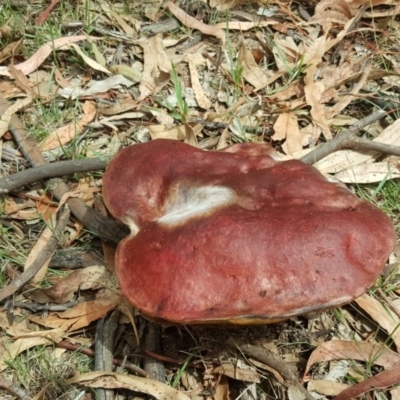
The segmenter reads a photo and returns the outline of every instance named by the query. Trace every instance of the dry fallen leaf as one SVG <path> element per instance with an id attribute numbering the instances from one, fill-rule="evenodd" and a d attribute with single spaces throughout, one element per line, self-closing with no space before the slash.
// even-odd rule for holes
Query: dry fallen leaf
<path id="1" fill-rule="evenodd" d="M 96 106 L 94 102 L 87 101 L 82 105 L 83 116 L 78 120 L 70 123 L 60 128 L 53 132 L 41 143 L 39 147 L 41 151 L 51 150 L 55 148 L 60 147 L 68 143 L 79 135 L 83 130 L 87 124 L 93 120 L 96 114 Z"/>
<path id="2" fill-rule="evenodd" d="M 389 334 L 391 338 L 394 342 L 397 348 L 397 351 L 400 351 L 400 318 L 395 314 L 391 311 L 383 306 L 378 300 L 366 294 L 365 294 L 355 300 L 359 307 L 360 307 L 370 315 L 375 322 Z"/>
<path id="3" fill-rule="evenodd" d="M 378 389 L 384 389 L 388 387 L 393 386 L 400 383 L 400 361 L 392 369 L 384 371 L 372 377 L 361 382 L 346 389 L 333 399 L 336 400 L 348 400 L 356 398 L 364 393 L 372 391 Z"/>
<path id="4" fill-rule="evenodd" d="M 243 69 L 242 74 L 243 78 L 247 80 L 250 84 L 254 86 L 255 91 L 265 88 L 269 83 L 269 78 L 266 72 L 261 69 L 259 65 L 257 65 L 251 52 L 245 46 L 243 42 L 240 49 L 239 57 L 238 61 Z"/>
<path id="5" fill-rule="evenodd" d="M 45 44 L 31 57 L 26 61 L 20 64 L 13 66 L 22 71 L 26 76 L 37 70 L 40 66 L 51 53 L 56 50 L 66 45 L 74 43 L 85 40 L 87 40 L 87 37 L 83 35 L 79 36 L 72 36 L 59 38 L 51 41 Z M 10 74 L 7 67 L 0 67 L 0 75 L 6 76 L 10 76 Z M 90 38 L 95 40 L 98 38 Z"/>
<path id="6" fill-rule="evenodd" d="M 335 396 L 341 392 L 349 387 L 350 385 L 334 381 L 323 379 L 312 379 L 307 385 L 307 390 L 311 392 L 316 392 L 323 395 L 328 396 Z"/>
<path id="7" fill-rule="evenodd" d="M 121 75 L 115 75 L 100 81 L 93 81 L 89 84 L 87 89 L 82 89 L 81 87 L 77 86 L 70 85 L 58 91 L 58 94 L 64 97 L 73 99 L 81 97 L 87 97 L 96 95 L 100 93 L 104 93 L 112 89 L 118 89 L 121 87 L 130 87 L 135 83 Z"/>
<path id="8" fill-rule="evenodd" d="M 8 363 L 24 351 L 33 347 L 47 345 L 53 345 L 62 340 L 62 336 L 66 333 L 63 327 L 58 328 L 47 331 L 35 331 L 24 334 L 24 337 L 15 339 L 10 344 L 6 337 L 0 338 L 0 372 L 4 371 L 8 367 Z"/>
<path id="9" fill-rule="evenodd" d="M 383 162 L 367 163 L 361 164 L 347 169 L 335 174 L 335 178 L 345 183 L 362 184 L 374 183 L 392 179 L 400 178 L 400 170 L 388 162 L 384 161 Z"/>
<path id="10" fill-rule="evenodd" d="M 117 389 L 124 389 L 149 394 L 159 400 L 190 400 L 190 398 L 183 393 L 163 383 L 150 379 L 129 375 L 124 375 L 111 372 L 91 372 L 78 375 L 68 380 L 68 384 L 72 384 L 77 383 L 83 386 L 96 388 Z"/>
<path id="11" fill-rule="evenodd" d="M 104 266 L 94 265 L 96 266 L 90 266 L 83 269 L 74 271 L 70 274 L 57 282 L 56 284 L 49 288 L 45 289 L 37 289 L 28 294 L 27 297 L 41 304 L 50 302 L 60 304 L 65 303 L 73 299 L 75 293 L 80 290 L 97 290 L 101 289 L 112 292 L 107 297 L 112 297 L 119 292 L 118 285 L 115 280 L 115 275 L 110 273 Z M 100 298 L 104 299 L 104 295 Z M 97 300 L 100 296 L 96 296 Z"/>
<path id="12" fill-rule="evenodd" d="M 145 41 L 139 43 L 143 47 L 144 53 L 144 68 L 141 81 L 139 86 L 140 96 L 138 101 L 142 101 L 150 95 L 158 92 L 169 82 L 171 70 L 172 68 L 170 59 L 162 45 L 162 35 L 158 34 Z"/>
<path id="13" fill-rule="evenodd" d="M 221 40 L 223 45 L 225 45 L 226 37 L 225 33 L 222 29 L 212 26 L 208 25 L 189 15 L 187 13 L 170 1 L 168 1 L 166 6 L 173 15 L 184 25 L 190 28 L 199 30 L 201 32 L 206 35 L 214 36 Z"/>
<path id="14" fill-rule="evenodd" d="M 69 332 L 75 331 L 83 328 L 87 326 L 92 322 L 104 317 L 109 311 L 113 310 L 120 301 L 120 297 L 119 295 L 111 299 L 89 301 L 80 303 L 64 312 L 52 314 L 45 318 L 39 316 L 31 315 L 27 318 L 31 321 L 44 326 L 52 328 L 62 328 Z"/>
<path id="15" fill-rule="evenodd" d="M 253 369 L 244 364 L 241 369 L 238 365 L 228 362 L 224 362 L 218 366 L 213 369 L 213 373 L 221 374 L 234 379 L 247 382 L 253 382 L 260 383 L 260 375 Z"/>
<path id="16" fill-rule="evenodd" d="M 331 340 L 320 345 L 313 351 L 307 362 L 307 365 L 304 374 L 305 377 L 309 370 L 314 363 L 336 360 L 348 359 L 369 362 L 387 368 L 391 368 L 396 363 L 400 362 L 400 354 L 396 353 L 385 346 L 380 344 L 376 344 L 365 342 L 341 340 Z"/>
<path id="17" fill-rule="evenodd" d="M 211 101 L 209 100 L 205 94 L 200 82 L 195 62 L 194 61 L 194 57 L 189 57 L 188 62 L 190 72 L 191 76 L 191 83 L 195 96 L 197 102 L 199 106 L 200 107 L 207 110 L 209 109 L 211 105 Z"/>
<path id="18" fill-rule="evenodd" d="M 19 100 L 18 99 L 15 103 L 8 107 L 2 115 L 0 121 L 0 138 L 8 131 L 11 118 L 16 112 L 30 104 L 32 102 L 32 98 L 31 97 L 27 97 L 27 98 Z"/>
<path id="19" fill-rule="evenodd" d="M 338 173 L 344 170 L 349 170 L 349 174 L 356 166 L 371 160 L 371 161 L 378 156 L 376 152 L 369 151 L 359 152 L 352 150 L 340 150 L 331 154 L 313 165 L 323 173 Z M 393 145 L 400 143 L 400 120 L 396 120 L 393 124 L 389 126 L 377 137 L 372 141 Z"/>
<path id="20" fill-rule="evenodd" d="M 280 113 L 274 125 L 274 129 L 275 133 L 272 137 L 273 140 L 281 140 L 286 139 L 284 144 L 281 146 L 287 155 L 291 155 L 294 153 L 303 149 L 303 144 L 302 144 L 304 135 L 300 132 L 297 118 L 294 113 L 290 112 L 291 113 Z"/>

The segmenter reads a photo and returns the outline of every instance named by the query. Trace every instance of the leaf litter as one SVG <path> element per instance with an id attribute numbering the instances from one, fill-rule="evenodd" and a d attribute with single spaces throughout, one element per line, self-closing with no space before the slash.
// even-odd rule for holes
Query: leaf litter
<path id="1" fill-rule="evenodd" d="M 5 40 L 0 51 L 0 93 L 12 106 L 2 114 L 0 125 L 2 165 L 1 174 L 5 176 L 26 168 L 8 130 L 13 115 L 22 118 L 48 161 L 101 156 L 109 159 L 121 146 L 158 138 L 182 140 L 205 149 L 222 148 L 231 143 L 247 141 L 265 142 L 274 145 L 284 158 L 297 158 L 328 141 L 378 107 L 389 109 L 393 120 L 386 124 L 374 123 L 363 130 L 364 135 L 375 142 L 396 146 L 400 141 L 399 121 L 396 117 L 399 63 L 398 53 L 400 5 L 390 0 L 365 0 L 277 1 L 261 4 L 218 0 L 174 3 L 148 0 L 128 11 L 121 3 L 78 1 L 77 14 L 91 23 L 75 22 L 55 0 L 48 4 L 27 5 L 27 10 L 37 7 L 35 16 L 21 13 L 34 30 L 56 24 L 61 28 L 55 37 L 37 42 L 28 36 L 21 38 L 17 35 L 16 16 L 0 22 L 0 31 Z M 380 283 L 391 301 L 374 291 L 356 300 L 357 310 L 348 306 L 338 310 L 290 320 L 274 326 L 228 331 L 224 329 L 163 327 L 164 352 L 172 357 L 164 366 L 169 381 L 176 380 L 174 388 L 149 378 L 122 375 L 116 372 L 76 372 L 67 384 L 78 384 L 88 387 L 122 389 L 145 393 L 161 399 L 177 399 L 284 398 L 286 394 L 281 371 L 254 359 L 244 357 L 226 345 L 228 338 L 238 336 L 268 349 L 296 369 L 313 398 L 348 399 L 372 390 L 388 398 L 400 398 L 394 386 L 399 382 L 399 310 L 392 311 L 399 294 L 398 271 Z M 121 310 L 120 327 L 126 332 L 137 332 L 119 340 L 133 352 L 139 351 L 137 340 L 143 338 L 145 322 L 123 303 L 111 262 L 115 248 L 96 239 L 77 220 L 70 223 L 58 239 L 58 248 L 103 247 L 108 267 L 94 265 L 70 273 L 67 261 L 60 276 L 51 267 L 51 255 L 25 287 L 4 302 L 1 313 L 0 370 L 10 375 L 19 356 L 36 347 L 55 346 L 63 340 L 82 342 L 87 334 L 92 345 L 91 326 L 115 308 Z M 38 183 L 22 191 L 28 198 L 12 193 L 5 196 L 1 226 L 8 247 L 1 247 L 2 273 L 0 293 L 22 272 L 20 268 L 34 262 L 52 236 L 51 226 L 44 224 L 57 211 L 44 203 L 46 188 Z M 400 177 L 398 157 L 377 151 L 346 149 L 332 153 L 314 164 L 320 171 L 345 183 L 356 185 L 386 182 Z M 82 185 L 78 177 L 67 177 L 69 187 L 91 207 L 94 193 L 101 187 L 101 177 L 92 173 Z M 66 304 L 76 302 L 64 311 L 49 311 L 44 315 L 22 308 L 23 303 L 33 305 Z M 288 385 L 288 398 L 305 398 L 297 386 Z M 176 30 L 162 30 L 173 21 Z M 66 115 L 49 117 L 55 109 Z M 393 254 L 390 265 L 399 262 Z M 398 220 L 398 207 L 392 216 Z"/>

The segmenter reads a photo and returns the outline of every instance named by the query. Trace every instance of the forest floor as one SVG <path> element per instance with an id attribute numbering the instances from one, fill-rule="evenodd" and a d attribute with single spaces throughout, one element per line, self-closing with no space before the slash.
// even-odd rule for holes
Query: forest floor
<path id="1" fill-rule="evenodd" d="M 354 136 L 364 139 L 357 151 L 354 144 L 329 148 L 313 165 L 322 173 L 335 178 L 359 196 L 376 205 L 387 214 L 400 234 L 400 123 L 398 117 L 400 81 L 400 3 L 394 0 L 280 0 L 258 1 L 222 0 L 167 2 L 159 0 L 130 1 L 84 0 L 22 1 L 0 0 L 0 329 L 0 399 L 140 399 L 150 395 L 158 399 L 338 399 L 400 399 L 400 295 L 399 246 L 391 254 L 381 277 L 368 292 L 348 305 L 259 327 L 191 326 L 149 322 L 122 298 L 114 270 L 116 243 L 127 234 L 126 228 L 111 218 L 102 200 L 102 174 L 109 160 L 120 148 L 161 138 L 180 140 L 204 150 L 218 150 L 235 143 L 251 142 L 271 144 L 283 159 L 306 159 L 308 153 L 350 132 L 361 123 Z M 34 167 L 50 165 L 41 176 Z M 12 182 L 6 178 L 25 171 Z"/>

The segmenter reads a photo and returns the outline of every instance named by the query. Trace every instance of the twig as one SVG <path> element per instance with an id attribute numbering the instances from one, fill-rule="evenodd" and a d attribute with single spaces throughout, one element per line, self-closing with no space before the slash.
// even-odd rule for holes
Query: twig
<path id="1" fill-rule="evenodd" d="M 40 304 L 36 303 L 18 302 L 13 302 L 9 305 L 14 308 L 16 307 L 18 308 L 27 309 L 33 312 L 51 312 L 49 311 L 58 312 L 65 311 L 73 307 L 78 304 L 78 300 L 74 300 L 63 304 Z"/>
<path id="2" fill-rule="evenodd" d="M 44 165 L 37 167 L 35 167 L 21 171 L 0 179 L 0 194 L 5 194 L 29 184 L 45 179 L 54 178 L 81 172 L 87 172 L 101 170 L 105 170 L 107 163 L 105 160 L 98 158 L 88 158 L 88 159 L 64 161 Z"/>
<path id="3" fill-rule="evenodd" d="M 30 267 L 22 273 L 19 277 L 15 279 L 6 287 L 0 290 L 0 301 L 1 301 L 15 293 L 19 289 L 26 284 L 29 280 L 33 278 L 43 265 L 51 256 L 54 251 L 56 246 L 58 242 L 59 237 L 64 230 L 66 226 L 69 219 L 70 213 L 68 207 L 64 206 L 60 211 L 55 228 L 51 237 L 41 252 L 37 257 Z"/>
<path id="4" fill-rule="evenodd" d="M 117 243 L 121 241 L 124 237 L 128 235 L 129 231 L 126 226 L 120 224 L 114 220 L 103 216 L 87 206 L 83 200 L 78 198 L 70 198 L 66 201 L 72 213 L 78 220 L 82 222 L 86 229 L 99 236 L 109 241 Z M 34 167 L 45 165 L 46 161 L 33 138 L 31 138 L 20 120 L 13 114 L 10 124 L 10 130 L 13 135 L 15 141 L 18 145 L 20 150 L 24 156 L 31 164 Z M 56 199 L 60 200 L 62 196 L 70 191 L 69 186 L 60 179 L 54 178 L 47 183 L 51 192 Z M 6 100 L 0 95 L 0 118 L 9 106 Z"/>
<path id="5" fill-rule="evenodd" d="M 320 146 L 303 157 L 300 160 L 307 164 L 312 165 L 326 156 L 340 149 L 344 148 L 349 147 L 349 143 L 355 139 L 360 133 L 361 129 L 368 125 L 385 117 L 387 113 L 383 111 L 378 111 L 362 119 L 354 124 L 347 130 L 342 134 L 337 136 L 328 142 Z"/>
<path id="6" fill-rule="evenodd" d="M 290 366 L 286 363 L 277 359 L 273 354 L 269 352 L 262 348 L 248 344 L 247 344 L 236 339 L 230 338 L 227 343 L 232 346 L 238 349 L 245 354 L 255 358 L 266 364 L 280 373 L 285 380 L 289 385 L 294 386 L 303 394 L 303 398 L 307 400 L 315 400 L 307 390 L 300 384 L 298 379 L 295 373 Z"/>
<path id="7" fill-rule="evenodd" d="M 400 156 L 400 147 L 374 141 L 357 137 L 352 137 L 348 139 L 348 143 L 345 143 L 344 147 L 354 149 L 352 150 L 374 151 L 384 154 Z"/>
<path id="8" fill-rule="evenodd" d="M 67 341 L 62 341 L 54 345 L 57 346 L 56 347 L 80 353 L 86 355 L 90 357 L 95 357 L 95 352 L 89 348 L 85 348 L 79 345 L 74 344 Z M 117 366 L 123 366 L 125 368 L 142 376 L 148 378 L 146 371 L 139 367 L 134 364 L 125 362 L 125 361 L 120 359 L 114 358 L 112 363 Z"/>

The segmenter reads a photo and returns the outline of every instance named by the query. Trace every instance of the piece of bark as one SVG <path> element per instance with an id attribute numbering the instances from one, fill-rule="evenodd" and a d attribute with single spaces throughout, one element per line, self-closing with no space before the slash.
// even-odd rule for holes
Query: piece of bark
<path id="1" fill-rule="evenodd" d="M 77 269 L 95 265 L 100 265 L 105 266 L 105 262 L 103 257 L 94 250 L 90 249 L 83 250 L 74 248 L 69 248 L 56 251 L 51 260 L 49 267 L 54 268 L 60 268 Z"/>
<path id="2" fill-rule="evenodd" d="M 160 334 L 158 325 L 152 322 L 150 322 L 147 327 L 145 332 L 144 343 L 143 347 L 145 351 L 160 353 L 162 353 L 162 348 Z M 166 372 L 164 366 L 162 362 L 154 358 L 146 356 L 143 361 L 143 368 L 146 372 L 150 378 L 158 381 L 164 383 L 166 382 Z"/>
<path id="3" fill-rule="evenodd" d="M 114 356 L 113 355 L 113 350 L 115 346 L 115 339 L 120 313 L 120 312 L 114 309 L 110 316 L 101 319 L 97 322 L 95 344 L 95 356 L 94 371 L 107 371 L 112 372 Z M 101 400 L 114 400 L 114 390 L 98 388 L 96 391 L 96 399 Z"/>

